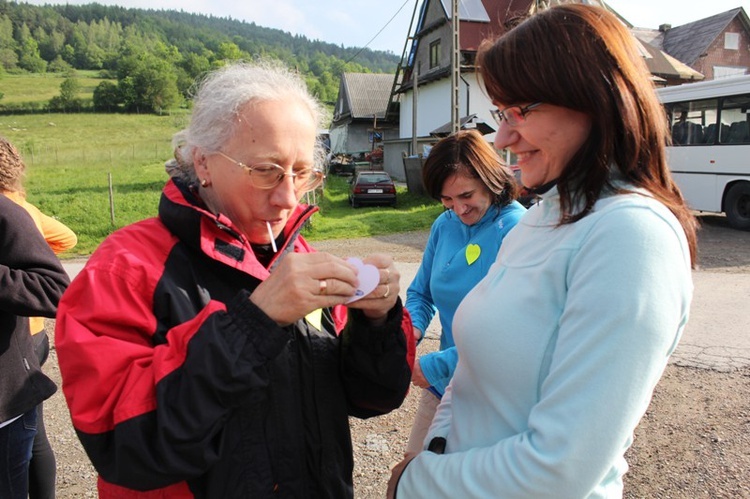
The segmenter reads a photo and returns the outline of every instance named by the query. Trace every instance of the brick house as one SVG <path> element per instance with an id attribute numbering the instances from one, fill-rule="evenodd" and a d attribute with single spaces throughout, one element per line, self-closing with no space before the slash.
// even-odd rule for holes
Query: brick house
<path id="1" fill-rule="evenodd" d="M 733 75 L 750 74 L 750 21 L 744 9 L 740 7 L 674 28 L 667 24 L 661 25 L 657 31 L 639 28 L 633 30 L 636 37 L 649 43 L 704 75 L 707 81 Z"/>

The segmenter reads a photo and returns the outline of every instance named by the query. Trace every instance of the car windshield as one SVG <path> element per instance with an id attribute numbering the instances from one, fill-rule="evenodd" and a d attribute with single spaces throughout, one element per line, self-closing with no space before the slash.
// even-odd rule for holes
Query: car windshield
<path id="1" fill-rule="evenodd" d="M 370 174 L 366 175 L 361 175 L 358 179 L 358 183 L 373 183 L 390 182 L 391 180 L 389 176 L 385 175 L 375 175 Z"/>

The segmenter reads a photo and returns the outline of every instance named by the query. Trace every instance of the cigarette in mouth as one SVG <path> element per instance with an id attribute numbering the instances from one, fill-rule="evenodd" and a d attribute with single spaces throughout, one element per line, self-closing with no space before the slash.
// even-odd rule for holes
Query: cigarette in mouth
<path id="1" fill-rule="evenodd" d="M 278 251 L 277 248 L 274 235 L 270 224 L 267 220 L 266 223 L 268 231 L 268 232 L 271 242 L 272 248 L 275 254 Z"/>

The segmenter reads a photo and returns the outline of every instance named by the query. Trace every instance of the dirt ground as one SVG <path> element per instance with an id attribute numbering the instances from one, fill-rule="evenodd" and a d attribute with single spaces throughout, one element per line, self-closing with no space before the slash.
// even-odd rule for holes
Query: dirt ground
<path id="1" fill-rule="evenodd" d="M 671 364 L 657 387 L 651 406 L 636 431 L 634 444 L 626 456 L 631 468 L 625 479 L 625 498 L 750 498 L 750 367 L 724 372 L 684 367 Z M 413 390 L 401 408 L 386 416 L 365 420 L 352 420 L 352 433 L 355 452 L 355 496 L 359 498 L 384 497 L 390 466 L 401 459 L 416 408 L 417 390 Z M 96 475 L 83 452 L 72 428 L 62 394 L 58 392 L 45 405 L 47 429 L 58 460 L 58 498 L 96 497 Z M 722 216 L 706 215 L 699 217 L 703 226 L 699 234 L 699 254 L 701 271 L 747 274 L 750 280 L 750 233 L 731 230 Z M 315 242 L 316 249 L 344 256 L 364 256 L 373 252 L 391 253 L 397 262 L 419 262 L 428 234 L 422 231 L 370 238 Z M 54 350 L 44 370 L 60 385 L 60 377 Z M 420 354 L 437 348 L 437 340 L 427 338 L 419 347 Z M 49 320 L 48 333 L 54 324 Z"/>

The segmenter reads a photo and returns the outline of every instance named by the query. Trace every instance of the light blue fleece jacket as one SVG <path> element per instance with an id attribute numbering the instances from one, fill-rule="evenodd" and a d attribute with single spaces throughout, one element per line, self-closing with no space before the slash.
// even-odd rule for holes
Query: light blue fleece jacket
<path id="1" fill-rule="evenodd" d="M 503 242 L 498 258 L 486 277 L 465 297 L 454 317 L 454 333 L 460 359 L 453 379 L 442 400 L 425 441 L 441 435 L 447 439 L 446 455 L 422 452 L 406 467 L 397 488 L 397 499 L 420 498 L 621 498 L 623 490 L 622 477 L 628 468 L 623 456 L 632 442 L 633 431 L 646 410 L 655 387 L 686 325 L 693 290 L 688 243 L 680 224 L 666 207 L 646 195 L 626 194 L 606 197 L 597 202 L 592 213 L 575 223 L 556 227 L 560 215 L 558 190 L 552 189 L 530 210 Z"/>
<path id="2" fill-rule="evenodd" d="M 484 277 L 495 260 L 503 238 L 525 213 L 525 208 L 515 201 L 504 207 L 491 206 L 480 220 L 474 225 L 466 226 L 452 210 L 445 211 L 433 223 L 420 267 L 407 291 L 406 307 L 410 312 L 414 326 L 425 332 L 437 310 L 442 329 L 439 351 L 422 356 L 419 360 L 423 374 L 437 395 L 442 396 L 453 374 L 458 359 L 453 338 L 452 327 L 454 312 L 465 295 Z M 467 247 L 473 245 L 468 254 L 479 249 L 478 258 L 467 258 Z"/>

